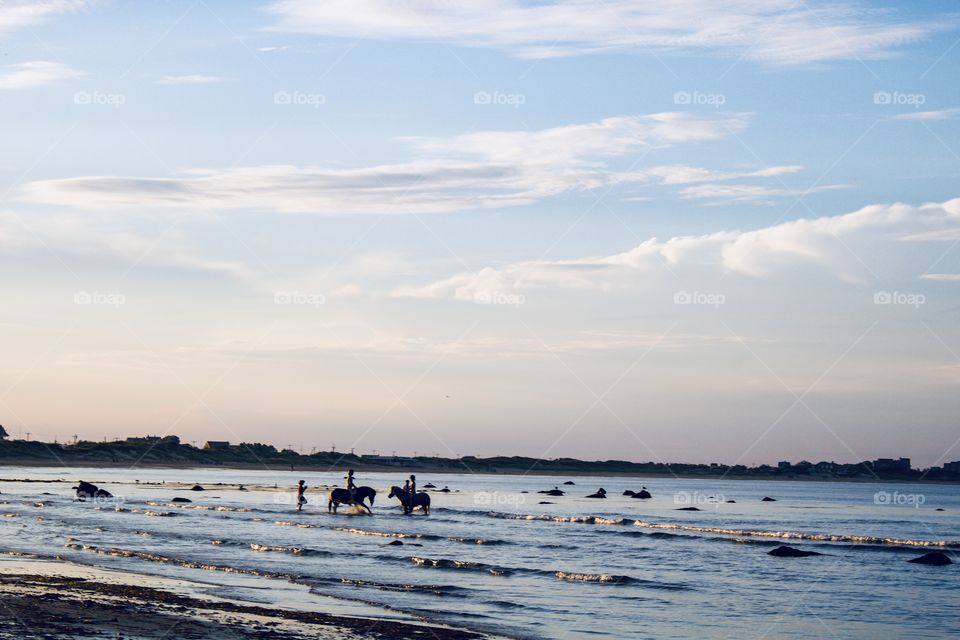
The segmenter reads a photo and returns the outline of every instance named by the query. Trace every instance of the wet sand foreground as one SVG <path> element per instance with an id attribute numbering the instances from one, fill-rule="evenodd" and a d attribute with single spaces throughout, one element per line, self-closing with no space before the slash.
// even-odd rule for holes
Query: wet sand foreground
<path id="1" fill-rule="evenodd" d="M 68 640 L 106 637 L 131 639 L 194 638 L 297 640 L 305 639 L 340 640 L 351 638 L 386 640 L 409 638 L 464 640 L 481 640 L 487 636 L 444 626 L 336 615 L 189 595 L 165 587 L 174 582 L 141 575 L 81 570 L 69 563 L 26 561 L 0 566 L 0 638 L 21 639 Z M 147 582 L 160 586 L 143 586 Z"/>

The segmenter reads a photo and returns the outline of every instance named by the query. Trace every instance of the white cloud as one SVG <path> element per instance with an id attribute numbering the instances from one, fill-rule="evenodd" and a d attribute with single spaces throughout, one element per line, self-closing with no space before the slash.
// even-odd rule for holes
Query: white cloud
<path id="1" fill-rule="evenodd" d="M 200 74 L 194 74 L 190 75 L 165 75 L 155 81 L 155 84 L 166 85 L 192 85 L 218 83 L 223 81 L 223 77 Z"/>
<path id="2" fill-rule="evenodd" d="M 407 287 L 394 291 L 395 297 L 448 298 L 471 301 L 481 292 L 513 293 L 539 287 L 556 287 L 604 289 L 659 273 L 701 269 L 713 273 L 725 272 L 755 277 L 770 277 L 799 268 L 813 268 L 850 282 L 863 282 L 871 276 L 864 262 L 887 255 L 900 240 L 922 230 L 960 228 L 960 198 L 946 202 L 911 206 L 906 204 L 872 205 L 848 214 L 790 221 L 752 231 L 722 231 L 700 236 L 682 236 L 663 241 L 652 238 L 627 251 L 611 255 L 567 260 L 519 262 L 498 268 L 489 267 L 473 273 L 463 273 L 420 287 Z"/>
<path id="3" fill-rule="evenodd" d="M 928 274 L 922 274 L 921 279 L 934 281 L 947 282 L 960 282 L 960 274 L 954 273 L 932 273 Z"/>
<path id="4" fill-rule="evenodd" d="M 882 12 L 857 3 L 824 1 L 798 4 L 787 0 L 741 0 L 733 4 L 702 0 L 645 0 L 579 0 L 524 3 L 519 0 L 481 0 L 438 3 L 434 0 L 331 0 L 320 3 L 309 0 L 275 0 L 267 9 L 278 18 L 273 30 L 339 37 L 390 40 L 439 41 L 447 44 L 502 49 L 526 59 L 609 52 L 629 52 L 663 54 L 705 51 L 778 65 L 793 65 L 834 60 L 850 60 L 889 57 L 899 47 L 927 36 L 947 23 L 921 23 L 899 18 L 893 11 Z"/>
<path id="5" fill-rule="evenodd" d="M 81 0 L 11 0 L 0 3 L 0 33 L 13 31 L 34 26 L 60 14 L 77 11 L 90 4 Z"/>
<path id="6" fill-rule="evenodd" d="M 407 138 L 418 158 L 407 162 L 361 168 L 258 166 L 225 170 L 199 169 L 171 178 L 88 176 L 32 182 L 21 187 L 21 196 L 31 201 L 74 207 L 196 207 L 220 210 L 261 209 L 294 213 L 344 214 L 415 213 L 444 213 L 469 209 L 523 205 L 566 192 L 628 182 L 648 181 L 652 176 L 639 171 L 613 169 L 607 162 L 617 159 L 629 161 L 632 154 L 688 143 L 720 139 L 747 127 L 747 114 L 702 116 L 679 112 L 608 118 L 600 121 L 533 131 L 488 131 L 448 137 Z"/>
<path id="7" fill-rule="evenodd" d="M 255 284 L 261 281 L 257 275 L 240 262 L 204 257 L 185 248 L 187 241 L 172 231 L 165 237 L 156 237 L 117 228 L 111 225 L 95 224 L 86 216 L 66 215 L 44 218 L 6 211 L 0 213 L 0 254 L 21 254 L 29 252 L 51 253 L 57 256 L 71 256 L 83 259 L 114 261 L 123 270 L 139 265 L 183 271 L 191 271 L 223 276 Z"/>
<path id="8" fill-rule="evenodd" d="M 62 63 L 45 61 L 32 61 L 5 66 L 0 71 L 0 90 L 13 90 L 26 89 L 51 84 L 59 81 L 83 77 L 84 73 Z"/>
<path id="9" fill-rule="evenodd" d="M 931 121 L 951 119 L 960 115 L 960 108 L 949 108 L 947 109 L 930 111 L 912 112 L 900 114 L 892 117 L 897 120 L 914 121 Z"/>

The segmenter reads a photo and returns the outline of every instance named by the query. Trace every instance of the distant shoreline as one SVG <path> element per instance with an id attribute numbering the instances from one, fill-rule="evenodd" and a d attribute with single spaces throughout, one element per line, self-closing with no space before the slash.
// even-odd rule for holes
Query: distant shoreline
<path id="1" fill-rule="evenodd" d="M 444 466 L 431 467 L 419 465 L 407 467 L 398 466 L 367 465 L 351 463 L 334 466 L 295 464 L 292 470 L 289 465 L 242 463 L 211 464 L 154 462 L 132 465 L 124 462 L 84 461 L 70 461 L 66 464 L 37 459 L 15 460 L 0 460 L 0 470 L 10 467 L 81 469 L 157 469 L 184 470 L 193 469 L 206 471 L 225 470 L 260 471 L 275 473 L 338 473 L 349 466 L 359 472 L 392 473 L 402 475 L 411 469 L 420 474 L 460 474 L 484 476 L 505 476 L 509 475 L 547 477 L 591 477 L 673 479 L 693 480 L 784 481 L 837 483 L 926 484 L 959 484 L 960 480 L 942 479 L 847 477 L 837 477 L 814 475 L 780 476 L 741 474 L 711 474 L 605 471 L 601 469 L 593 470 L 525 470 L 520 468 L 488 469 L 472 471 L 465 467 L 459 470 Z"/>

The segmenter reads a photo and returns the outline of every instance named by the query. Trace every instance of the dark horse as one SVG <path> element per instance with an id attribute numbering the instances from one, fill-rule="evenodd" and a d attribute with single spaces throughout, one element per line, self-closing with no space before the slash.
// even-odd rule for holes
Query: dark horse
<path id="1" fill-rule="evenodd" d="M 374 489 L 368 486 L 362 486 L 355 489 L 354 497 L 351 497 L 349 490 L 342 488 L 335 488 L 329 493 L 328 507 L 328 511 L 332 510 L 335 514 L 339 504 L 357 505 L 366 509 L 367 513 L 371 513 L 370 508 L 363 501 L 368 498 L 371 507 L 373 505 L 376 493 Z"/>
<path id="2" fill-rule="evenodd" d="M 431 501 L 429 494 L 422 492 L 418 492 L 413 498 L 413 505 L 409 504 L 410 498 L 410 493 L 397 486 L 392 486 L 388 498 L 398 497 L 403 507 L 411 512 L 417 507 L 422 507 L 425 515 L 429 515 Z"/>

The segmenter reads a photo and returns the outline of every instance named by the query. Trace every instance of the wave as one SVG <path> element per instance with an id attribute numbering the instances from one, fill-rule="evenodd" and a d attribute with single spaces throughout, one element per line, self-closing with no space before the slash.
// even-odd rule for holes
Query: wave
<path id="1" fill-rule="evenodd" d="M 691 525 L 679 523 L 651 522 L 626 518 L 611 518 L 599 516 L 557 516 L 545 514 L 519 514 L 488 511 L 483 513 L 486 517 L 502 519 L 600 525 L 631 525 L 639 528 L 663 531 L 677 531 L 685 533 L 703 533 L 744 538 L 765 538 L 799 540 L 866 545 L 876 545 L 933 548 L 960 549 L 960 541 L 910 539 L 854 534 L 836 534 L 790 531 L 755 530 Z"/>
<path id="2" fill-rule="evenodd" d="M 746 538 L 767 538 L 816 541 L 823 542 L 916 547 L 931 547 L 952 549 L 960 547 L 960 541 L 940 541 L 905 539 L 864 535 L 815 533 L 808 532 L 737 529 L 690 525 L 674 523 L 656 523 L 641 521 L 635 521 L 634 526 L 642 528 L 676 530 L 687 532 L 705 533 Z"/>
<path id="3" fill-rule="evenodd" d="M 282 579 L 294 581 L 296 576 L 276 572 L 256 570 L 252 569 L 192 561 L 148 552 L 131 550 L 112 547 L 106 548 L 78 543 L 69 542 L 63 546 L 69 549 L 107 556 L 130 558 L 135 558 L 147 561 L 180 566 L 185 568 L 206 570 Z"/>
<path id="4" fill-rule="evenodd" d="M 444 569 L 475 571 L 487 573 L 494 576 L 509 576 L 516 572 L 521 570 L 493 565 L 477 562 L 452 559 L 436 559 L 414 556 L 409 559 L 414 565 Z"/>
<path id="5" fill-rule="evenodd" d="M 231 507 L 220 505 L 210 505 L 188 504 L 168 502 L 146 501 L 145 504 L 149 506 L 189 510 L 248 513 L 255 510 L 247 507 Z"/>
<path id="6" fill-rule="evenodd" d="M 254 543 L 249 543 L 249 547 L 252 551 L 259 552 L 274 552 L 287 553 L 299 556 L 329 556 L 334 555 L 328 551 L 299 547 L 293 547 L 265 545 Z"/>
<path id="7" fill-rule="evenodd" d="M 365 529 L 342 527 L 333 527 L 334 531 L 349 533 L 359 535 L 400 539 L 438 540 L 445 540 L 464 544 L 479 545 L 494 545 L 511 544 L 504 540 L 480 538 L 451 536 L 445 537 L 440 535 L 419 533 L 388 532 L 365 530 Z"/>
<path id="8" fill-rule="evenodd" d="M 348 578 L 330 579 L 324 582 L 364 588 L 372 588 L 384 591 L 399 592 L 428 593 L 439 596 L 468 597 L 472 590 L 466 588 L 453 585 L 414 584 L 406 583 L 389 583 L 369 580 Z"/>

